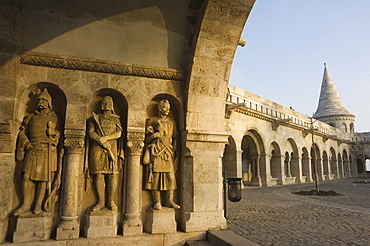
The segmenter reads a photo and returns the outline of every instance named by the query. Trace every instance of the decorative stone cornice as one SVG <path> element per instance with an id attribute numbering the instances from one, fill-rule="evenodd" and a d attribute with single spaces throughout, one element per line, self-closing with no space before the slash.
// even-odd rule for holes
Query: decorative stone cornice
<path id="1" fill-rule="evenodd" d="M 81 58 L 40 53 L 32 52 L 28 52 L 20 55 L 20 61 L 22 64 L 66 69 L 96 72 L 124 75 L 136 76 L 170 80 L 185 81 L 187 77 L 187 72 L 182 70 L 147 66 L 143 65 L 131 64 L 92 59 Z"/>

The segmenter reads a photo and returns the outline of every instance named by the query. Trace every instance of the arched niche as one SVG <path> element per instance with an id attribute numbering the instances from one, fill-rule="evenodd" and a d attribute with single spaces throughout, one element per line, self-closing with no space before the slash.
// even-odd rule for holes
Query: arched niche
<path id="1" fill-rule="evenodd" d="M 47 206 L 47 216 L 51 216 L 53 219 L 53 226 L 56 226 L 59 222 L 60 206 L 60 202 L 63 197 L 61 196 L 63 183 L 62 174 L 64 166 L 63 160 L 64 154 L 64 128 L 65 124 L 67 100 L 65 94 L 61 88 L 55 84 L 50 82 L 40 82 L 31 85 L 21 93 L 18 103 L 18 108 L 16 114 L 17 120 L 18 118 L 21 123 L 25 117 L 36 112 L 37 108 L 37 99 L 39 94 L 46 89 L 51 97 L 51 107 L 58 117 L 58 122 L 57 129 L 60 135 L 57 147 L 56 148 L 57 156 L 56 171 L 49 174 L 51 178 L 50 187 L 50 191 L 46 191 L 45 197 L 42 203 L 43 211 Z M 14 184 L 14 190 L 12 202 L 12 210 L 9 214 L 13 214 L 16 209 L 23 203 L 23 193 L 22 189 L 25 160 L 28 158 L 25 150 L 25 156 L 23 161 L 16 160 L 13 180 Z M 12 220 L 9 227 L 9 231 L 14 231 Z M 36 187 L 31 192 L 36 195 Z M 51 238 L 55 235 L 54 231 L 51 232 Z M 18 147 L 19 140 L 17 137 L 17 149 Z M 62 185 L 56 185 L 58 181 Z M 27 138 L 31 138 L 28 134 Z"/>
<path id="2" fill-rule="evenodd" d="M 146 119 L 142 119 L 146 121 L 150 118 L 159 115 L 158 108 L 158 104 L 161 100 L 165 99 L 169 101 L 170 105 L 170 109 L 169 116 L 176 124 L 176 136 L 175 136 L 177 144 L 175 152 L 175 161 L 177 164 L 177 169 L 175 173 L 177 187 L 174 193 L 174 203 L 182 205 L 181 194 L 183 193 L 182 189 L 184 181 L 182 179 L 183 175 L 181 175 L 183 169 L 182 164 L 184 160 L 181 158 L 186 158 L 191 159 L 191 149 L 184 148 L 183 139 L 181 138 L 181 134 L 184 129 L 184 114 L 181 102 L 177 100 L 174 96 L 167 94 L 158 94 L 153 97 L 148 103 L 146 107 Z M 153 206 L 152 195 L 151 196 L 150 191 L 145 188 L 146 184 L 149 174 L 148 169 L 148 165 L 142 165 L 142 190 L 143 188 L 142 197 L 142 205 L 141 214 L 143 219 L 145 219 L 148 207 Z M 180 210 L 175 210 L 177 224 L 180 225 Z M 166 200 L 167 192 L 161 192 L 161 197 L 162 201 Z M 148 128 L 147 124 L 145 124 L 145 128 Z M 144 147 L 144 154 L 145 152 L 146 144 Z M 184 152 L 184 155 L 180 154 Z"/>
<path id="3" fill-rule="evenodd" d="M 97 114 L 101 113 L 101 104 L 102 100 L 105 96 L 109 96 L 113 99 L 114 113 L 119 115 L 121 125 L 123 130 L 123 134 L 119 140 L 124 149 L 126 145 L 127 122 L 128 106 L 126 99 L 120 92 L 110 88 L 105 88 L 95 92 L 87 107 L 86 122 L 87 120 L 86 129 L 88 131 L 89 122 L 93 112 Z M 94 186 L 93 176 L 89 173 L 89 165 L 91 160 L 90 153 L 92 142 L 88 133 L 86 133 L 85 156 L 83 170 L 83 180 L 82 204 L 82 214 L 87 210 L 89 211 L 97 202 L 97 197 L 96 190 Z M 120 166 L 119 171 L 118 186 L 116 194 L 114 196 L 114 200 L 117 205 L 119 214 L 124 212 L 125 204 L 125 176 L 126 165 L 124 163 L 118 162 Z M 119 218 L 121 224 L 122 217 L 121 215 Z M 105 192 L 105 197 L 107 200 L 107 192 Z M 125 160 L 127 159 L 125 155 Z"/>

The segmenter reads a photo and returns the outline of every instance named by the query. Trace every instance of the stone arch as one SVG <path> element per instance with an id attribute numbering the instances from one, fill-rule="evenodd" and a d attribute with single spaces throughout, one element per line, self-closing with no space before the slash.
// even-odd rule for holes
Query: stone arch
<path id="1" fill-rule="evenodd" d="M 229 135 L 228 139 L 228 143 L 225 146 L 223 155 L 222 162 L 223 171 L 226 172 L 226 177 L 239 177 L 238 173 L 237 160 L 237 151 L 235 141 L 233 137 Z"/>
<path id="2" fill-rule="evenodd" d="M 340 129 L 344 131 L 344 132 L 348 132 L 347 125 L 345 123 L 341 123 L 340 125 Z"/>
<path id="3" fill-rule="evenodd" d="M 317 145 L 315 144 L 314 148 L 311 147 L 311 165 L 312 175 L 312 179 L 315 179 L 315 167 L 316 169 L 317 176 L 319 180 L 322 180 L 323 178 L 322 174 L 323 174 L 322 166 L 321 161 L 321 156 L 320 151 Z"/>
<path id="4" fill-rule="evenodd" d="M 354 128 L 354 123 L 352 123 L 354 122 L 350 123 L 350 133 L 354 133 L 355 129 Z"/>
<path id="5" fill-rule="evenodd" d="M 343 163 L 342 156 L 339 152 L 338 154 L 337 157 L 338 155 L 337 161 L 338 159 L 338 176 L 341 178 L 346 177 L 344 176 L 343 167 Z"/>
<path id="6" fill-rule="evenodd" d="M 118 139 L 118 144 L 122 144 L 121 148 L 125 148 L 127 141 L 126 135 L 127 133 L 127 124 L 128 104 L 126 100 L 125 96 L 118 91 L 110 88 L 104 88 L 94 92 L 93 96 L 87 106 L 86 119 L 86 136 L 84 168 L 84 176 L 85 180 L 84 185 L 85 186 L 82 195 L 81 204 L 82 202 L 82 214 L 86 211 L 91 209 L 91 207 L 95 205 L 97 197 L 96 190 L 93 183 L 93 177 L 89 173 L 90 151 L 92 143 L 88 133 L 88 129 L 89 121 L 92 120 L 92 114 L 93 112 L 97 114 L 101 113 L 101 104 L 102 100 L 105 96 L 109 96 L 113 99 L 114 113 L 120 117 L 121 126 L 123 130 L 123 134 L 119 140 Z M 123 166 L 123 163 L 119 162 L 120 167 L 119 172 L 120 172 L 119 177 L 124 177 L 118 180 L 117 192 L 114 195 L 114 200 L 118 207 L 118 211 L 121 213 L 124 213 L 126 204 L 123 195 L 126 194 L 126 188 L 125 184 L 126 180 L 126 173 L 127 165 Z"/>
<path id="7" fill-rule="evenodd" d="M 301 153 L 302 161 L 302 182 L 312 182 L 312 177 L 311 172 L 312 172 L 310 164 L 310 157 L 308 151 L 306 147 L 303 147 L 302 150 L 302 155 Z"/>
<path id="8" fill-rule="evenodd" d="M 330 170 L 329 159 L 328 155 L 326 151 L 323 151 L 322 159 L 323 167 L 323 176 L 325 180 L 330 180 Z"/>
<path id="9" fill-rule="evenodd" d="M 330 149 L 330 154 L 329 159 L 331 172 L 333 176 L 333 178 L 339 178 L 339 172 L 337 158 L 336 152 L 334 148 L 332 146 Z"/>
<path id="10" fill-rule="evenodd" d="M 351 174 L 349 162 L 348 155 L 346 150 L 343 150 L 343 173 L 344 177 L 348 177 L 352 176 L 349 174 Z"/>
<path id="11" fill-rule="evenodd" d="M 282 162 L 282 158 L 281 151 L 279 146 L 276 142 L 272 142 L 270 146 L 270 150 L 269 152 L 271 156 L 270 159 L 270 165 L 271 179 L 271 183 L 272 185 L 283 184 L 283 177 Z"/>
<path id="12" fill-rule="evenodd" d="M 289 138 L 285 143 L 285 158 L 284 165 L 285 173 L 287 180 L 285 180 L 289 183 L 298 182 L 300 182 L 301 170 L 299 163 L 299 161 L 298 148 L 296 143 L 293 138 Z"/>
<path id="13" fill-rule="evenodd" d="M 249 129 L 243 137 L 241 145 L 242 153 L 242 162 L 243 182 L 247 185 L 254 185 L 261 186 L 264 179 L 261 177 L 266 177 L 266 171 L 263 158 L 261 158 L 261 153 L 264 153 L 264 148 L 262 139 L 260 134 L 254 129 Z"/>

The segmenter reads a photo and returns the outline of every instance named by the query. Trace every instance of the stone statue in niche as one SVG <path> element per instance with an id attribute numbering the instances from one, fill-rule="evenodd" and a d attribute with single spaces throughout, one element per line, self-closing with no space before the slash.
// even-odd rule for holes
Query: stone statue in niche
<path id="1" fill-rule="evenodd" d="M 105 193 L 107 184 L 107 207 L 113 211 L 117 211 L 117 206 L 114 201 L 114 197 L 117 191 L 118 183 L 118 174 L 124 158 L 123 147 L 123 139 L 122 141 L 123 131 L 119 115 L 115 114 L 113 99 L 109 96 L 105 96 L 101 103 L 101 113 L 99 114 L 91 113 L 93 114 L 89 122 L 88 131 L 88 135 L 92 141 L 92 145 L 90 150 L 89 165 L 89 171 L 93 178 L 94 185 L 98 196 L 98 203 L 92 208 L 92 212 L 98 212 L 105 207 L 106 200 Z"/>
<path id="2" fill-rule="evenodd" d="M 18 161 L 23 161 L 23 181 L 22 185 L 23 195 L 23 204 L 13 214 L 17 216 L 22 214 L 30 210 L 33 203 L 34 203 L 33 213 L 37 215 L 49 210 L 50 204 L 50 199 L 52 195 L 60 186 L 60 180 L 62 152 L 58 152 L 58 146 L 60 135 L 59 127 L 60 125 L 58 117 L 52 107 L 52 98 L 46 87 L 37 97 L 37 108 L 35 112 L 30 114 L 25 117 L 22 123 L 19 135 L 16 157 Z"/>
<path id="3" fill-rule="evenodd" d="M 175 209 L 180 209 L 180 206 L 174 202 L 174 191 L 177 188 L 176 183 L 175 173 L 177 169 L 177 162 L 175 158 L 177 143 L 177 134 L 175 121 L 169 117 L 170 108 L 170 104 L 167 99 L 163 99 L 158 104 L 159 115 L 149 118 L 146 123 L 146 139 L 145 137 L 146 146 L 143 160 L 143 164 L 147 166 L 146 189 L 151 191 L 154 204 L 154 209 L 158 210 L 162 209 L 161 196 L 161 191 L 167 191 L 166 206 Z"/>

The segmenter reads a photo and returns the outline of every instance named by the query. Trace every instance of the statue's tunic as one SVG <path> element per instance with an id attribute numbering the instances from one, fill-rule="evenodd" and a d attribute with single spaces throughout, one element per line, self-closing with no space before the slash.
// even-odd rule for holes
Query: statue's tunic
<path id="1" fill-rule="evenodd" d="M 174 160 L 175 156 L 175 150 L 173 147 L 173 141 L 176 137 L 176 127 L 175 123 L 171 118 L 163 119 L 157 116 L 153 116 L 147 120 L 147 135 L 146 140 L 147 142 L 146 153 L 150 158 L 149 169 L 148 176 L 146 184 L 146 189 L 159 191 L 164 190 L 176 190 L 176 180 L 175 178 L 176 164 Z M 158 138 L 153 137 L 156 132 L 162 133 L 162 137 Z"/>
<path id="2" fill-rule="evenodd" d="M 119 143 L 117 139 L 109 140 L 110 150 L 116 160 L 114 162 L 110 156 L 107 149 L 100 145 L 97 141 L 100 137 L 105 136 L 111 135 L 117 132 L 122 132 L 122 129 L 119 116 L 114 114 L 108 116 L 101 114 L 98 115 L 100 125 L 103 132 L 101 132 L 97 123 L 94 119 L 91 119 L 89 123 L 89 137 L 93 140 L 90 153 L 89 170 L 91 174 L 119 174 L 119 167 L 118 163 L 119 158 L 123 159 L 123 155 L 121 147 L 123 143 Z"/>
<path id="3" fill-rule="evenodd" d="M 48 109 L 41 113 L 39 111 L 26 117 L 24 121 L 25 130 L 24 134 L 28 135 L 28 140 L 32 145 L 32 149 L 27 151 L 24 169 L 25 175 L 29 176 L 30 179 L 36 181 L 49 181 L 50 172 L 55 172 L 57 169 L 57 147 L 59 140 L 59 134 L 54 127 L 56 127 L 58 123 L 58 118 L 56 113 Z"/>

